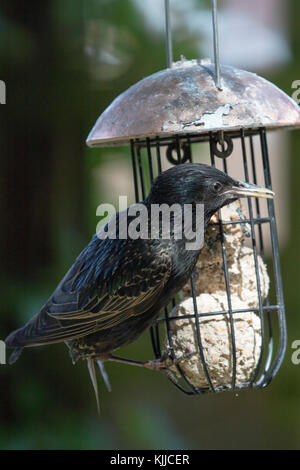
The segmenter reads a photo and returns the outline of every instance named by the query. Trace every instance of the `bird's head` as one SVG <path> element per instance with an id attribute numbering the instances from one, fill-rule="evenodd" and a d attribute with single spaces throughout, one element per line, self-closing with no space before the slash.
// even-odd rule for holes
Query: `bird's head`
<path id="1" fill-rule="evenodd" d="M 274 194 L 271 190 L 237 180 L 232 178 L 216 168 L 203 164 L 193 163 L 195 164 L 188 163 L 175 166 L 159 175 L 153 183 L 150 193 L 147 200 L 151 203 L 171 205 L 175 203 L 184 204 L 204 204 L 206 214 L 211 215 L 223 206 L 232 202 L 238 198 L 250 196 L 266 198 L 273 198 Z"/>

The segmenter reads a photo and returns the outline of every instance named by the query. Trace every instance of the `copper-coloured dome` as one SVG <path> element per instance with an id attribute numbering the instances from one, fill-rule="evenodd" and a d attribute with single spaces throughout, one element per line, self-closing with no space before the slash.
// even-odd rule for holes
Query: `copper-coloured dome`
<path id="1" fill-rule="evenodd" d="M 143 79 L 118 96 L 105 111 L 101 114 L 87 139 L 87 145 L 92 146 L 119 145 L 129 143 L 130 139 L 135 138 L 158 136 L 162 137 L 176 134 L 205 133 L 209 131 L 257 128 L 261 127 L 272 128 L 300 126 L 300 110 L 296 103 L 287 95 L 273 84 L 261 77 L 253 73 L 226 66 L 221 66 L 222 90 L 216 89 L 214 81 L 214 65 L 208 62 L 194 60 L 188 61 L 182 60 L 175 63 L 172 68 L 163 70 Z"/>

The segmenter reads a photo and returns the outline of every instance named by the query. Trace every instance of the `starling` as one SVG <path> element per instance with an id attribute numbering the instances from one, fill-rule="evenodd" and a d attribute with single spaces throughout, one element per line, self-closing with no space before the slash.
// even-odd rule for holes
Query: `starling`
<path id="1" fill-rule="evenodd" d="M 96 391 L 95 370 L 94 362 L 98 362 L 102 374 L 108 385 L 108 380 L 103 367 L 103 361 L 116 361 L 146 366 L 166 370 L 166 363 L 162 361 L 141 362 L 118 357 L 113 354 L 115 350 L 135 340 L 152 324 L 160 312 L 186 283 L 192 272 L 201 250 L 201 245 L 194 249 L 187 249 L 187 239 L 184 233 L 181 238 L 175 236 L 174 219 L 171 218 L 170 237 L 165 237 L 159 224 L 158 236 L 141 238 L 103 237 L 95 234 L 71 267 L 40 311 L 21 328 L 11 333 L 6 340 L 6 346 L 15 348 L 10 359 L 10 364 L 17 360 L 24 347 L 63 342 L 68 345 L 73 362 L 80 358 L 87 359 L 91 377 Z M 150 217 L 152 205 L 190 205 L 194 216 L 198 204 L 204 205 L 203 224 L 205 230 L 213 214 L 219 209 L 240 197 L 250 196 L 272 198 L 274 193 L 270 190 L 236 180 L 215 168 L 207 165 L 187 163 L 176 166 L 160 174 L 153 183 L 149 195 L 143 202 Z M 127 210 L 127 227 L 134 218 Z M 119 226 L 121 218 L 116 215 L 118 236 L 120 233 Z M 195 216 L 189 222 L 195 228 Z"/>

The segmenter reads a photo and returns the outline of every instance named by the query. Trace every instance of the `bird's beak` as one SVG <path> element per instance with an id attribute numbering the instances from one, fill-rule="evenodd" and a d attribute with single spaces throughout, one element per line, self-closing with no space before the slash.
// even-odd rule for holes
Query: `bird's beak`
<path id="1" fill-rule="evenodd" d="M 265 198 L 269 199 L 273 198 L 275 194 L 272 190 L 252 184 L 240 181 L 236 181 L 237 184 L 228 189 L 225 193 L 226 195 L 234 197 L 250 197 Z"/>

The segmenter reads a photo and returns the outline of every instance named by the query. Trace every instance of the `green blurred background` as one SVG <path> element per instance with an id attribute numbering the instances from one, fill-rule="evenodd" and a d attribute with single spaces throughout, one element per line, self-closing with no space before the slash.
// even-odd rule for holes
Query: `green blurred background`
<path id="1" fill-rule="evenodd" d="M 37 312 L 93 233 L 97 222 L 96 207 L 102 202 L 116 202 L 104 175 L 116 176 L 119 185 L 131 176 L 129 150 L 88 149 L 85 144 L 86 137 L 97 117 L 118 94 L 140 79 L 165 67 L 165 51 L 162 18 L 154 15 L 159 0 L 148 2 L 140 0 L 31 0 L 26 2 L 2 0 L 0 7 L 0 78 L 7 84 L 7 104 L 1 107 L 0 145 L 1 211 L 1 303 L 0 340 Z M 288 193 L 289 219 L 288 238 L 281 248 L 281 256 L 289 338 L 286 358 L 278 375 L 269 387 L 262 391 L 187 397 L 172 386 L 162 374 L 118 364 L 107 364 L 113 390 L 110 394 L 99 379 L 102 411 L 101 417 L 97 417 L 94 395 L 85 362 L 72 365 L 65 345 L 28 349 L 14 366 L 0 365 L 0 449 L 165 449 L 300 448 L 300 367 L 291 363 L 291 341 L 300 338 L 299 217 L 300 132 L 288 134 L 289 145 L 283 157 L 289 167 Z M 300 4 L 298 0 L 282 1 L 260 1 L 267 8 L 281 8 L 285 12 L 284 29 L 289 52 L 279 65 L 263 69 L 248 66 L 249 70 L 261 73 L 291 95 L 291 82 L 300 78 Z M 170 0 L 175 12 L 174 59 L 183 54 L 188 58 L 201 57 L 201 47 L 205 48 L 205 38 L 201 36 L 201 26 L 189 29 L 187 17 L 180 23 L 180 10 L 192 8 L 208 18 L 210 2 L 202 0 L 179 2 Z M 148 334 L 121 353 L 130 357 L 148 358 L 152 355 Z M 245 2 L 220 2 L 220 9 L 230 3 L 252 3 Z"/>

